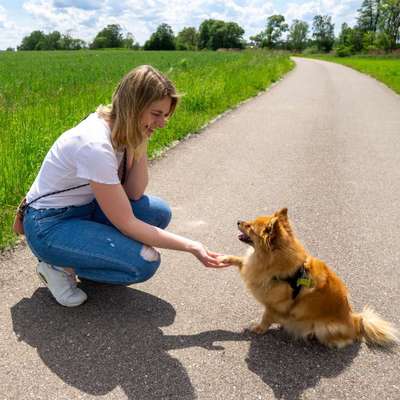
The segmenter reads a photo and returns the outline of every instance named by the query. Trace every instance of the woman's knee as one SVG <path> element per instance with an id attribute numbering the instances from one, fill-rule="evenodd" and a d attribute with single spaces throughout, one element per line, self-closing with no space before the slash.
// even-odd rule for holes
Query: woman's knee
<path id="1" fill-rule="evenodd" d="M 171 220 L 172 216 L 172 212 L 170 207 L 169 204 L 164 201 L 162 202 L 164 203 L 163 205 L 159 210 L 159 222 L 158 227 L 162 229 L 165 229 L 169 224 Z"/>
<path id="2" fill-rule="evenodd" d="M 172 212 L 170 207 L 168 203 L 164 200 L 156 196 L 143 195 L 141 198 L 135 201 L 131 201 L 132 208 L 134 213 L 136 217 L 150 224 L 158 227 L 164 230 L 168 225 L 172 216 Z"/>
<path id="3" fill-rule="evenodd" d="M 142 262 L 140 266 L 135 266 L 132 270 L 131 276 L 127 279 L 130 281 L 126 284 L 131 284 L 143 282 L 149 280 L 156 272 L 160 265 L 161 260 L 160 257 L 160 253 L 152 247 L 143 245 L 141 250 L 140 255 Z"/>

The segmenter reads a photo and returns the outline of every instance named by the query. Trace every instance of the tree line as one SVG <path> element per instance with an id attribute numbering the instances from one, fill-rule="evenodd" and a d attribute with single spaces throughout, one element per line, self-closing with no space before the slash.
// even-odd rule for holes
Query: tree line
<path id="1" fill-rule="evenodd" d="M 312 21 L 311 32 L 308 22 L 295 19 L 289 27 L 283 15 L 273 15 L 267 18 L 265 29 L 250 38 L 247 42 L 243 39 L 244 29 L 234 22 L 226 22 L 221 20 L 209 19 L 202 22 L 197 30 L 195 27 L 185 27 L 176 35 L 168 24 L 162 23 L 145 43 L 142 48 L 131 33 L 123 34 L 122 29 L 118 24 L 112 24 L 99 31 L 91 43 L 86 43 L 80 39 L 73 38 L 68 34 L 62 34 L 57 31 L 46 34 L 41 31 L 34 31 L 23 39 L 17 50 L 76 50 L 84 48 L 94 49 L 109 48 L 124 48 L 136 50 L 193 50 L 242 49 L 246 47 L 251 47 L 275 49 L 284 49 L 299 52 L 306 50 L 310 52 L 330 52 L 333 48 L 339 56 L 343 56 L 361 52 L 381 51 L 391 51 L 398 47 L 400 38 L 400 0 L 363 0 L 358 13 L 357 21 L 354 27 L 350 27 L 347 23 L 343 23 L 339 35 L 335 38 L 334 27 L 331 16 L 325 15 L 315 15 Z"/>
<path id="2" fill-rule="evenodd" d="M 146 50 L 200 50 L 204 49 L 215 50 L 222 48 L 244 48 L 246 44 L 243 38 L 244 33 L 244 29 L 234 22 L 226 22 L 219 20 L 210 19 L 202 22 L 198 30 L 193 27 L 186 27 L 175 36 L 172 29 L 169 25 L 164 23 L 158 26 L 156 30 L 146 42 L 142 48 L 131 33 L 127 33 L 124 37 L 120 24 L 111 24 L 99 31 L 92 42 L 87 44 L 83 40 L 72 38 L 69 34 L 65 35 L 57 31 L 46 34 L 41 31 L 33 31 L 27 36 L 23 38 L 18 50 L 78 50 L 84 48 L 94 49 L 111 48 L 125 48 L 137 50 L 141 49 Z"/>
<path id="3" fill-rule="evenodd" d="M 249 38 L 257 47 L 278 48 L 301 52 L 305 50 L 309 52 L 330 52 L 333 48 L 338 56 L 344 56 L 364 52 L 392 51 L 399 46 L 400 38 L 400 0 L 363 0 L 358 12 L 357 21 L 354 27 L 350 27 L 347 23 L 343 23 L 338 38 L 334 33 L 334 25 L 330 16 L 326 15 L 318 15 L 313 18 L 311 36 L 309 23 L 299 20 L 294 20 L 289 28 L 283 15 L 275 15 L 268 17 L 266 27 L 262 32 Z"/>

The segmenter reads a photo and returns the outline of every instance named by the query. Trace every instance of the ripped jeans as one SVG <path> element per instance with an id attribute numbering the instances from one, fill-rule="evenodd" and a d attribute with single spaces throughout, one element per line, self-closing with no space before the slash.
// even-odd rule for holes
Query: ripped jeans
<path id="1" fill-rule="evenodd" d="M 54 266 L 73 268 L 79 277 L 99 282 L 128 285 L 145 281 L 152 277 L 160 265 L 160 256 L 158 252 L 151 248 L 122 234 L 118 229 L 114 227 L 104 214 L 95 200 L 91 203 L 81 206 L 72 206 L 63 208 L 41 209 L 27 208 L 24 218 L 24 229 L 27 242 L 34 255 L 39 259 Z M 167 203 L 163 200 L 154 196 L 145 196 L 136 201 L 131 201 L 133 213 L 140 220 L 163 229 L 166 228 L 171 218 L 171 210 Z"/>

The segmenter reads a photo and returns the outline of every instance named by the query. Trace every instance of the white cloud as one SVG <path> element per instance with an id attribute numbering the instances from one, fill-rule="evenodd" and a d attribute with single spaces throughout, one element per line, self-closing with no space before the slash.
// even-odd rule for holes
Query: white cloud
<path id="1" fill-rule="evenodd" d="M 332 17 L 332 21 L 335 25 L 336 31 L 338 30 L 343 22 L 347 22 L 350 25 L 354 25 L 356 20 L 357 10 L 360 5 L 360 1 L 356 0 L 343 0 L 339 1 L 335 0 L 320 0 L 322 1 L 313 0 L 308 2 L 295 3 L 293 2 L 289 3 L 284 14 L 287 21 L 291 21 L 295 19 L 305 20 L 310 23 L 315 15 L 328 15 Z"/>
<path id="2" fill-rule="evenodd" d="M 258 0 L 249 0 L 245 1 L 235 0 L 192 0 L 188 6 L 188 0 L 144 0 L 140 2 L 136 0 L 107 0 L 102 3 L 89 0 L 28 0 L 22 6 L 33 18 L 36 26 L 45 31 L 58 30 L 62 32 L 70 31 L 72 36 L 81 38 L 87 41 L 91 41 L 99 30 L 112 23 L 118 23 L 125 32 L 132 32 L 138 42 L 144 43 L 161 23 L 168 23 L 176 34 L 186 26 L 193 26 L 197 28 L 203 20 L 211 18 L 235 22 L 245 28 L 247 36 L 255 33 L 264 28 L 267 16 L 275 12 L 272 1 Z"/>
<path id="3" fill-rule="evenodd" d="M 289 3 L 287 8 L 285 17 L 288 21 L 296 19 L 303 20 L 313 16 L 320 12 L 320 5 L 319 7 L 320 1 L 313 1 L 299 4 L 295 3 Z"/>
<path id="4" fill-rule="evenodd" d="M 0 49 L 5 49 L 9 47 L 16 47 L 16 44 L 20 42 L 20 38 L 22 38 L 23 33 L 23 29 L 20 27 L 13 21 L 9 18 L 6 9 L 0 5 Z"/>
<path id="5" fill-rule="evenodd" d="M 98 1 L 94 0 L 54 0 L 54 7 L 59 8 L 76 8 L 86 10 L 96 10 L 100 8 L 101 8 L 101 4 Z"/>
<path id="6" fill-rule="evenodd" d="M 0 48 L 7 42 L 6 46 L 15 46 L 20 43 L 24 36 L 37 29 L 47 32 L 57 30 L 63 33 L 69 32 L 73 37 L 80 38 L 88 42 L 92 41 L 96 34 L 108 24 L 119 24 L 125 32 L 131 32 L 139 42 L 143 44 L 161 23 L 168 23 L 176 34 L 185 26 L 193 26 L 197 28 L 203 20 L 212 18 L 235 22 L 245 29 L 245 38 L 253 35 L 265 28 L 267 18 L 274 14 L 283 14 L 289 24 L 294 19 L 303 19 L 310 23 L 314 15 L 321 14 L 331 15 L 337 31 L 341 23 L 347 21 L 350 25 L 354 24 L 356 12 L 361 0 L 312 0 L 304 2 L 300 0 L 289 0 L 285 2 L 274 0 L 143 0 L 24 0 L 23 9 L 30 23 L 18 23 L 15 17 L 14 25 L 7 16 L 4 7 L 0 7 L 0 29 L 4 29 L 6 23 L 8 27 L 13 26 L 13 31 L 11 35 L 1 31 Z"/>
<path id="7" fill-rule="evenodd" d="M 72 7 L 56 7 L 52 1 L 44 0 L 29 0 L 23 4 L 23 8 L 30 14 L 35 23 L 36 28 L 48 32 L 57 30 L 63 33 L 69 32 L 72 36 L 86 40 L 91 40 L 94 36 L 96 32 L 96 27 L 97 21 L 96 10 Z M 76 1 L 64 1 L 64 3 L 80 3 Z"/>

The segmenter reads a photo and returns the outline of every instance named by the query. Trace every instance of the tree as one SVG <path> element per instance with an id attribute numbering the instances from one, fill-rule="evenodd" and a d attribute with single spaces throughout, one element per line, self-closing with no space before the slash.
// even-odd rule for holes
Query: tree
<path id="1" fill-rule="evenodd" d="M 192 27 L 184 27 L 178 34 L 176 40 L 176 48 L 179 50 L 192 50 L 192 51 L 197 49 L 198 35 L 196 28 Z"/>
<path id="2" fill-rule="evenodd" d="M 75 50 L 80 49 L 85 47 L 86 45 L 84 41 L 80 39 L 75 39 L 71 37 L 69 33 L 65 34 L 61 34 L 60 32 L 56 31 L 46 34 L 41 31 L 33 31 L 29 36 L 24 37 L 20 46 L 18 46 L 18 50 Z"/>
<path id="3" fill-rule="evenodd" d="M 31 32 L 30 35 L 26 36 L 22 39 L 21 45 L 16 48 L 19 50 L 23 50 L 21 51 L 28 50 L 38 50 L 37 47 L 39 43 L 45 39 L 45 35 L 42 31 L 38 30 Z"/>
<path id="4" fill-rule="evenodd" d="M 279 46 L 282 34 L 288 30 L 288 25 L 285 21 L 284 15 L 273 15 L 267 18 L 267 24 L 265 32 L 265 46 L 269 48 L 274 48 Z"/>
<path id="5" fill-rule="evenodd" d="M 381 7 L 380 6 L 381 0 L 364 0 L 359 10 L 358 8 L 357 27 L 365 32 L 370 31 L 375 33 L 377 31 L 378 23 L 380 16 L 380 11 Z"/>
<path id="6" fill-rule="evenodd" d="M 110 24 L 98 33 L 93 41 L 90 45 L 90 49 L 105 48 L 118 48 L 122 47 L 123 43 L 123 37 L 121 31 L 121 27 L 117 24 Z"/>
<path id="7" fill-rule="evenodd" d="M 124 48 L 138 50 L 140 47 L 139 43 L 135 41 L 135 39 L 132 33 L 128 32 L 126 35 L 126 36 L 122 41 L 122 47 Z"/>
<path id="8" fill-rule="evenodd" d="M 199 36 L 198 45 L 199 49 L 203 49 L 216 50 L 220 48 L 244 48 L 244 42 L 243 38 L 244 30 L 237 23 L 231 22 L 227 23 L 221 20 L 208 19 L 208 20 L 203 21 L 199 28 Z"/>
<path id="9" fill-rule="evenodd" d="M 358 28 L 351 28 L 347 23 L 343 23 L 341 27 L 341 31 L 338 36 L 335 48 L 336 52 L 336 55 L 342 56 L 342 57 L 351 55 L 354 52 L 362 50 L 363 44 L 363 32 Z"/>
<path id="10" fill-rule="evenodd" d="M 379 27 L 381 31 L 385 33 L 389 39 L 389 49 L 392 50 L 396 48 L 397 43 L 400 39 L 400 0 L 381 0 L 381 15 L 379 23 Z"/>
<path id="11" fill-rule="evenodd" d="M 313 36 L 316 45 L 319 51 L 327 52 L 331 51 L 335 40 L 334 33 L 334 25 L 331 21 L 331 17 L 327 15 L 323 16 L 322 15 L 318 15 L 313 17 Z"/>
<path id="12" fill-rule="evenodd" d="M 243 36 L 245 32 L 244 29 L 234 22 L 227 22 L 229 23 L 225 23 L 225 31 L 224 40 L 223 45 L 224 43 L 224 48 L 235 48 L 240 49 L 244 48 L 244 43 Z"/>
<path id="13" fill-rule="evenodd" d="M 207 48 L 211 50 L 216 50 L 220 48 L 224 48 L 224 40 L 225 22 L 221 20 L 213 20 L 215 21 L 211 21 L 210 32 L 210 36 L 208 42 Z"/>
<path id="14" fill-rule="evenodd" d="M 156 31 L 151 35 L 150 39 L 146 42 L 144 46 L 144 50 L 175 50 L 176 48 L 175 39 L 173 31 L 171 27 L 167 24 L 163 23 L 164 24 L 159 25 Z"/>
<path id="15" fill-rule="evenodd" d="M 296 51 L 302 51 L 306 48 L 308 39 L 307 38 L 309 30 L 309 26 L 306 22 L 295 19 L 292 24 L 290 28 L 288 39 L 288 43 L 291 49 L 293 49 Z"/>
<path id="16" fill-rule="evenodd" d="M 61 34 L 57 31 L 54 31 L 46 35 L 44 35 L 43 39 L 41 39 L 37 45 L 37 50 L 58 50 L 60 49 L 59 42 L 61 38 Z"/>
<path id="17" fill-rule="evenodd" d="M 347 23 L 343 23 L 341 27 L 341 31 L 339 34 L 338 39 L 337 41 L 338 45 L 348 47 L 352 46 L 351 39 L 352 33 L 352 29 Z"/>
<path id="18" fill-rule="evenodd" d="M 255 45 L 257 47 L 262 47 L 262 45 L 264 38 L 264 34 L 265 33 L 261 32 L 255 35 L 249 37 L 251 45 Z"/>
<path id="19" fill-rule="evenodd" d="M 377 47 L 384 50 L 386 52 L 390 52 L 388 51 L 392 50 L 392 42 L 389 36 L 384 32 L 378 32 L 376 35 L 375 42 Z"/>
<path id="20" fill-rule="evenodd" d="M 366 31 L 368 32 L 364 32 L 363 35 L 362 39 L 363 49 L 368 50 L 366 51 L 372 50 L 376 50 L 375 43 L 375 33 L 372 31 Z"/>
<path id="21" fill-rule="evenodd" d="M 355 27 L 349 31 L 349 40 L 351 44 L 352 48 L 352 52 L 355 53 L 361 52 L 363 49 L 363 37 L 364 33 L 359 27 Z"/>
<path id="22" fill-rule="evenodd" d="M 199 37 L 198 48 L 203 49 L 216 50 L 223 47 L 223 38 L 225 22 L 221 20 L 208 19 L 202 22 L 199 28 Z"/>
<path id="23" fill-rule="evenodd" d="M 70 34 L 68 32 L 67 34 L 61 35 L 61 37 L 58 43 L 60 49 L 65 50 L 78 50 L 86 47 L 86 43 L 83 40 L 79 39 L 72 38 Z"/>

